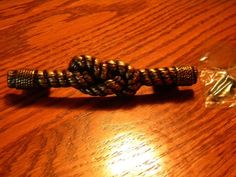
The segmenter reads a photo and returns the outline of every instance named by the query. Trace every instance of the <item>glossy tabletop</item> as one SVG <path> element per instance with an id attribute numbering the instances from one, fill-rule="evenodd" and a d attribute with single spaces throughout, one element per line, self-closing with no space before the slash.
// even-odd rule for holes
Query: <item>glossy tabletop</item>
<path id="1" fill-rule="evenodd" d="M 199 82 L 193 86 L 169 89 L 155 89 L 148 87 L 142 87 L 135 96 L 127 98 L 114 96 L 104 97 L 93 97 L 85 95 L 73 88 L 62 88 L 38 91 L 25 91 L 7 88 L 6 75 L 8 70 L 25 68 L 50 69 L 66 69 L 71 58 L 75 55 L 86 54 L 95 56 L 101 60 L 115 59 L 119 58 L 137 68 L 153 68 L 163 66 L 193 65 L 198 66 L 200 56 L 218 42 L 223 41 L 236 42 L 236 0 L 128 0 L 124 1 L 118 0 L 46 0 L 42 1 L 30 0 L 7 1 L 3 0 L 0 4 L 0 142 L 0 176 L 23 176 L 48 177 L 52 176 L 69 177 L 81 177 L 139 176 L 208 177 L 236 176 L 236 108 L 205 108 L 203 93 Z"/>

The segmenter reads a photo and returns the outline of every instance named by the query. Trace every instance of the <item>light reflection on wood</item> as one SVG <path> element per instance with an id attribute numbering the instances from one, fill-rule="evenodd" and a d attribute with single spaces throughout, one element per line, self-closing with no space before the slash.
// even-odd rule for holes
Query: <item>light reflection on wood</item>
<path id="1" fill-rule="evenodd" d="M 114 137 L 110 143 L 111 150 L 110 148 L 109 151 L 110 157 L 107 161 L 107 169 L 111 176 L 153 176 L 160 174 L 162 171 L 163 165 L 157 151 L 151 143 L 145 138 L 145 134 L 141 134 L 137 132 L 122 132 Z"/>

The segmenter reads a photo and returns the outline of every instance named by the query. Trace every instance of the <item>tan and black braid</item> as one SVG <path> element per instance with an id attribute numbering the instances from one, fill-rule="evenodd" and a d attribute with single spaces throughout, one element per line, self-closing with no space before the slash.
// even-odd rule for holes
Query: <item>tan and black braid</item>
<path id="1" fill-rule="evenodd" d="M 134 95 L 139 88 L 143 85 L 152 86 L 187 86 L 196 83 L 197 79 L 197 70 L 193 66 L 171 67 L 164 67 L 152 69 L 135 69 L 128 64 L 118 60 L 111 60 L 104 62 L 99 62 L 96 58 L 85 55 L 73 57 L 67 70 L 13 70 L 8 72 L 8 86 L 11 88 L 23 89 L 36 88 L 65 87 L 74 87 L 78 89 L 83 93 L 95 96 L 104 96 L 112 94 L 121 95 Z"/>

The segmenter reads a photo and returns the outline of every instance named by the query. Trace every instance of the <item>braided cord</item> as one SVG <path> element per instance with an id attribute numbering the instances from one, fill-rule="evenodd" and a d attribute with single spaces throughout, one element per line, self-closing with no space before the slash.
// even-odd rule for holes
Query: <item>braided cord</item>
<path id="1" fill-rule="evenodd" d="M 85 55 L 73 57 L 69 65 L 68 70 L 14 70 L 8 72 L 8 86 L 11 88 L 23 89 L 32 88 L 67 87 L 71 86 L 86 94 L 97 96 L 104 96 L 112 94 L 121 95 L 134 95 L 139 88 L 143 85 L 150 86 L 182 86 L 195 84 L 197 80 L 197 71 L 193 66 L 175 67 L 164 67 L 152 69 L 135 69 L 128 64 L 118 60 L 111 60 L 104 62 L 99 62 L 96 58 Z"/>

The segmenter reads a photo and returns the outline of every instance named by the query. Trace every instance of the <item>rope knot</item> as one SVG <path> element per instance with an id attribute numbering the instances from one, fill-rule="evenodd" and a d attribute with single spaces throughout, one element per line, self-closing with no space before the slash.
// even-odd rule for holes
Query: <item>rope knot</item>
<path id="1" fill-rule="evenodd" d="M 128 64 L 118 60 L 109 60 L 105 62 L 99 62 L 96 58 L 86 55 L 77 56 L 73 57 L 69 65 L 68 69 L 76 80 L 78 84 L 74 87 L 78 89 L 82 92 L 88 94 L 96 96 L 97 95 L 106 95 L 115 93 L 117 95 L 134 95 L 141 85 L 140 78 L 140 72 L 132 67 Z"/>
<path id="2" fill-rule="evenodd" d="M 65 87 L 74 87 L 87 94 L 95 96 L 103 96 L 112 94 L 121 95 L 134 95 L 139 88 L 143 85 L 150 86 L 188 86 L 197 82 L 197 69 L 192 66 L 168 67 L 162 67 L 151 69 L 135 69 L 130 65 L 119 60 L 110 60 L 103 62 L 99 62 L 96 58 L 86 55 L 82 55 L 73 57 L 67 70 L 29 70 L 25 69 L 21 70 L 13 70 L 8 72 L 8 86 L 11 88 L 23 89 L 36 88 Z"/>

